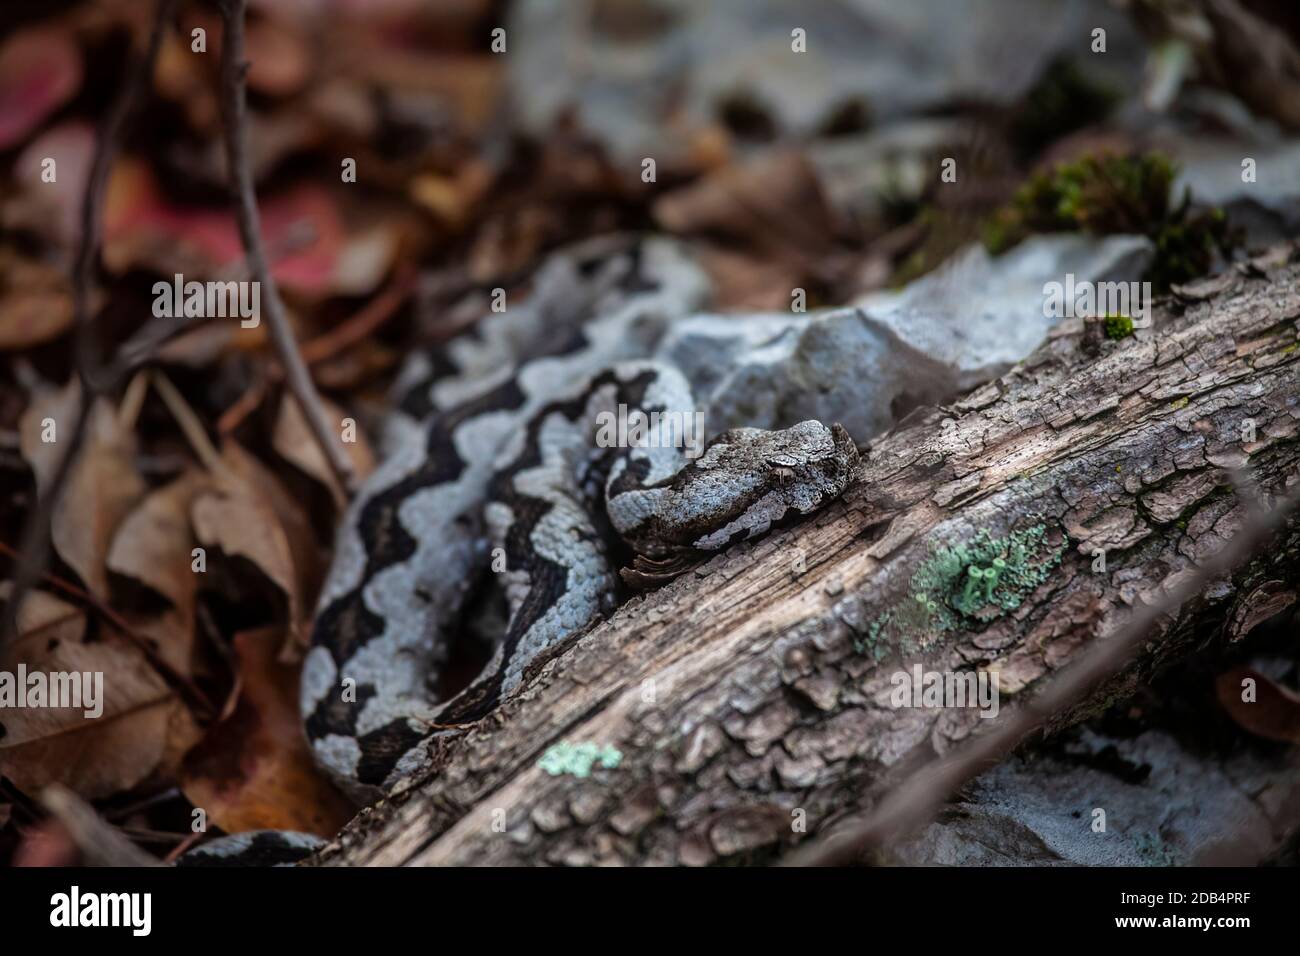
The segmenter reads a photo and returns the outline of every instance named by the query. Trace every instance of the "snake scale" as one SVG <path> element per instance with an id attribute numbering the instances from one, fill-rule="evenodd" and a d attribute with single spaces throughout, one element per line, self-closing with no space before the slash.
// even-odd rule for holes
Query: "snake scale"
<path id="1" fill-rule="evenodd" d="M 608 244 L 593 243 L 546 261 L 525 304 L 486 317 L 435 355 L 413 357 L 401 377 L 382 443 L 383 459 L 345 515 L 330 573 L 323 588 L 301 684 L 301 708 L 307 736 L 319 762 L 359 796 L 371 796 L 424 766 L 432 727 L 479 718 L 520 685 L 528 666 L 614 609 L 620 591 L 619 558 L 631 558 L 623 577 L 643 583 L 662 580 L 738 540 L 758 536 L 788 514 L 807 514 L 843 493 L 857 462 L 857 449 L 844 429 L 807 420 L 784 430 L 731 429 L 702 447 L 701 436 L 688 434 L 695 410 L 688 381 L 672 365 L 645 359 L 669 322 L 700 307 L 708 283 L 672 242 L 649 239 L 626 244 L 611 256 Z M 485 668 L 465 689 L 442 701 L 435 689 L 469 597 L 489 567 L 498 568 L 507 600 L 509 621 Z M 659 423 L 634 442 L 598 442 L 598 424 L 616 414 Z"/>

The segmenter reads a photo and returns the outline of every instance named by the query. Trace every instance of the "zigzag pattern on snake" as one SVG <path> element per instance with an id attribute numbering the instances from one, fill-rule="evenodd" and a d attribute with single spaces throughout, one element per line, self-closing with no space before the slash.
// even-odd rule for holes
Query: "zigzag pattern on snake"
<path id="1" fill-rule="evenodd" d="M 344 518 L 335 558 L 321 598 L 302 681 L 301 702 L 306 732 L 318 760 L 357 794 L 369 796 L 425 766 L 430 724 L 468 721 L 486 713 L 521 684 L 530 665 L 613 610 L 620 591 L 619 564 L 631 558 L 630 581 L 659 581 L 735 541 L 759 535 L 788 515 L 809 513 L 840 495 L 851 480 L 858 452 L 844 429 L 807 420 L 784 430 L 733 429 L 691 449 L 683 426 L 696 412 L 689 384 L 672 365 L 646 360 L 668 323 L 701 307 L 708 283 L 673 243 L 650 239 L 610 255 L 607 243 L 580 248 L 547 261 L 526 303 L 487 317 L 437 355 L 415 358 L 404 374 L 383 442 L 384 459 Z M 482 673 L 451 700 L 439 700 L 433 687 L 462 625 L 464 604 L 490 563 L 493 550 L 502 557 L 509 621 Z M 658 412 L 661 430 L 640 443 L 598 442 L 601 421 Z"/>

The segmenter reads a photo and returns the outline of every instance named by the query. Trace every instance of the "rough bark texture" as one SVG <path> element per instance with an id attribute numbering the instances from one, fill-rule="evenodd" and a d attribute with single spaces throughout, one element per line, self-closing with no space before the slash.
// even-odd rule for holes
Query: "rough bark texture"
<path id="1" fill-rule="evenodd" d="M 929 670 L 997 669 L 1003 707 L 1032 692 L 1085 646 L 1115 630 L 1139 600 L 1150 600 L 1232 536 L 1244 513 L 1231 475 L 1243 465 L 1265 496 L 1300 480 L 1299 261 L 1285 249 L 1188 289 L 1156 311 L 1151 329 L 1089 350 L 1079 322 L 1070 323 L 1023 365 L 947 408 L 920 410 L 871 446 L 859 481 L 841 503 L 797 526 L 732 550 L 665 588 L 634 599 L 541 667 L 524 691 L 472 730 L 438 741 L 441 770 L 360 815 L 322 857 L 329 864 L 669 863 L 767 862 L 848 812 L 862 809 L 922 759 L 989 725 L 972 710 L 894 708 L 889 676 L 920 661 Z M 997 537 L 1034 523 L 1045 525 L 1044 549 L 1062 558 L 1017 609 L 919 640 L 870 627 L 886 609 L 908 599 L 909 579 L 935 548 L 968 540 L 982 528 Z M 1095 714 L 1167 663 L 1213 640 L 1237 640 L 1258 593 L 1271 605 L 1300 578 L 1300 529 L 1294 521 L 1266 551 L 1183 607 L 1129 667 L 1055 727 Z M 615 745 L 622 753 L 621 765 L 580 778 L 543 772 L 538 757 L 559 740 Z M 1105 573 L 1092 569 L 1096 548 L 1107 549 Z"/>

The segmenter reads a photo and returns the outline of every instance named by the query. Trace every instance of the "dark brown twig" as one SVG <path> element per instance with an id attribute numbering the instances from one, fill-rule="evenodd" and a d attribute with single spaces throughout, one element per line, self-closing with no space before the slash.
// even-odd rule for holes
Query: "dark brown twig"
<path id="1" fill-rule="evenodd" d="M 125 126 L 152 73 L 163 36 L 177 0 L 158 0 L 145 54 L 130 71 L 126 83 L 101 124 L 81 203 L 81 230 L 71 275 L 76 372 L 81 384 L 76 417 L 53 474 L 24 528 L 7 608 L 0 625 L 0 647 L 5 646 L 16 630 L 18 609 L 26 595 L 36 583 L 47 560 L 52 516 L 81 450 L 95 397 L 113 385 L 99 380 L 91 327 L 90 301 L 94 267 L 98 257 L 105 187 Z"/>
<path id="2" fill-rule="evenodd" d="M 397 273 L 388 286 L 356 313 L 329 331 L 309 340 L 303 344 L 302 353 L 305 361 L 312 365 L 322 362 L 359 343 L 377 330 L 394 315 L 414 290 L 416 277 L 414 268 L 408 264 L 398 267 Z"/>
<path id="3" fill-rule="evenodd" d="M 1098 683 L 1119 671 L 1137 651 L 1158 618 L 1175 612 L 1214 578 L 1231 571 L 1260 549 L 1300 501 L 1300 485 L 1288 495 L 1279 499 L 1273 510 L 1253 512 L 1244 527 L 1218 552 L 1157 602 L 1141 605 L 1119 631 L 1096 644 L 1029 701 L 1014 709 L 999 726 L 946 756 L 927 763 L 887 796 L 868 814 L 854 821 L 843 823 L 809 847 L 795 850 L 782 863 L 799 866 L 842 865 L 860 861 L 866 853 L 894 841 L 931 819 L 953 792 L 1006 757 L 1031 733 L 1084 698 Z"/>
<path id="4" fill-rule="evenodd" d="M 387 287 L 357 312 L 333 329 L 303 343 L 301 353 L 307 365 L 315 365 L 326 361 L 365 339 L 395 315 L 414 289 L 416 277 L 414 268 L 407 265 L 399 268 L 398 273 Z M 283 376 L 279 366 L 272 366 L 263 373 L 258 373 L 251 385 L 220 417 L 216 426 L 218 434 L 225 436 L 231 434 L 258 408 L 268 392 L 268 385 L 280 382 Z"/>
<path id="5" fill-rule="evenodd" d="M 270 335 L 284 369 L 288 387 L 300 405 L 309 427 L 340 484 L 349 493 L 355 492 L 355 473 L 321 401 L 291 329 L 265 256 L 247 143 L 247 115 L 245 81 L 247 65 L 244 59 L 244 28 L 246 0 L 219 0 L 223 21 L 221 97 L 228 172 L 236 204 L 238 225 L 252 274 L 261 287 Z"/>
<path id="6" fill-rule="evenodd" d="M 204 834 L 200 832 L 194 832 L 189 834 L 167 853 L 163 860 L 163 864 L 170 864 L 194 846 L 201 839 Z"/>
<path id="7" fill-rule="evenodd" d="M 176 338 L 213 320 L 211 316 L 177 316 L 173 317 L 156 317 L 143 324 L 117 351 L 110 361 L 100 371 L 101 381 L 110 384 L 117 383 L 153 360 L 160 349 Z M 311 238 L 289 235 L 270 248 L 273 256 L 287 255 L 310 244 Z M 244 282 L 249 271 L 244 267 L 225 278 Z M 99 387 L 99 391 L 105 391 L 107 387 Z"/>

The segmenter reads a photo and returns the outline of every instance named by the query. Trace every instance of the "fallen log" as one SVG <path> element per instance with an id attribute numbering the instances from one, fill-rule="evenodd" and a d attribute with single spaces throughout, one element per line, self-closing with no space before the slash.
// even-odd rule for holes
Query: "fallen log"
<path id="1" fill-rule="evenodd" d="M 771 862 L 851 813 L 862 812 L 918 765 L 997 723 L 972 707 L 898 706 L 899 673 L 993 674 L 1002 708 L 1032 695 L 1083 649 L 1117 631 L 1141 602 L 1154 602 L 1229 540 L 1249 512 L 1300 481 L 1300 255 L 1286 246 L 1182 290 L 1156 308 L 1150 326 L 1118 341 L 1101 340 L 1076 319 L 1010 373 L 945 407 L 918 410 L 865 450 L 861 477 L 842 501 L 803 523 L 730 551 L 660 590 L 637 597 L 537 668 L 523 690 L 486 720 L 434 742 L 436 771 L 361 813 L 317 861 L 333 865 Z M 1163 667 L 1209 643 L 1237 641 L 1300 582 L 1300 525 L 1293 518 L 1264 549 L 1164 619 L 1135 659 L 1082 704 L 1052 718 L 1051 731 L 1105 710 Z M 563 746 L 591 745 L 605 761 L 565 761 Z"/>

